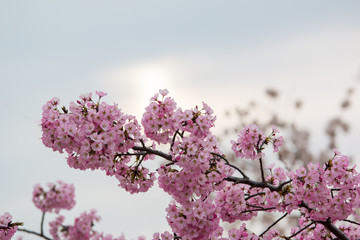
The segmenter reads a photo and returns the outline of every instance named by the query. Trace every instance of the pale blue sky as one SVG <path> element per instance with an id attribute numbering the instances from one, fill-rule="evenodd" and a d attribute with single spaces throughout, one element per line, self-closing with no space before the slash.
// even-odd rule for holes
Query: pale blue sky
<path id="1" fill-rule="evenodd" d="M 210 104 L 219 115 L 218 129 L 224 126 L 223 108 L 230 109 L 261 97 L 266 88 L 272 86 L 278 88 L 282 94 L 278 108 L 287 117 L 313 130 L 319 135 L 327 118 L 337 114 L 339 110 L 333 108 L 344 96 L 345 89 L 358 83 L 360 60 L 360 1 L 354 1 L 131 1 L 96 1 L 92 0 L 54 1 L 0 1 L 0 70 L 2 114 L 0 120 L 1 141 L 0 182 L 0 213 L 8 211 L 14 216 L 14 220 L 24 221 L 26 228 L 37 230 L 41 213 L 32 205 L 31 194 L 33 185 L 59 179 L 76 184 L 77 204 L 72 213 L 65 213 L 70 221 L 81 212 L 93 208 L 98 209 L 103 219 L 97 228 L 119 236 L 122 232 L 133 238 L 141 234 L 150 237 L 153 232 L 167 230 L 164 210 L 168 201 L 168 196 L 155 189 L 151 193 L 131 196 L 118 187 L 115 180 L 94 172 L 81 172 L 68 168 L 64 156 L 44 147 L 41 142 L 40 122 L 42 105 L 53 96 L 58 96 L 65 105 L 76 99 L 80 94 L 100 90 L 110 93 L 104 101 L 118 103 L 125 112 L 140 117 L 147 101 L 159 88 L 168 88 L 181 107 L 188 108 L 200 104 L 203 100 Z M 358 111 L 353 111 L 344 116 L 353 124 L 353 132 L 345 138 L 344 151 L 360 157 L 356 141 L 360 132 L 360 117 Z M 291 113 L 289 102 L 302 97 L 309 103 L 300 114 Z M 359 109 L 360 99 L 357 93 L 354 100 L 354 108 Z M 24 239 L 37 239 L 28 236 Z"/>

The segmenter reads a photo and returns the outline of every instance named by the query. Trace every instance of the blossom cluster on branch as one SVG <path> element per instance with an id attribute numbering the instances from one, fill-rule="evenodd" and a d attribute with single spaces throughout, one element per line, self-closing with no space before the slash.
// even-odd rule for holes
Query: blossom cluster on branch
<path id="1" fill-rule="evenodd" d="M 7 212 L 6 212 L 2 215 L 0 215 L 0 239 L 3 240 L 10 240 L 17 230 L 19 225 L 23 225 L 20 223 L 13 223 L 12 220 L 12 216 Z"/>
<path id="2" fill-rule="evenodd" d="M 192 239 L 196 240 L 213 239 L 360 239 L 360 234 L 357 211 L 360 207 L 360 174 L 349 163 L 349 158 L 336 150 L 334 156 L 323 165 L 311 163 L 301 168 L 290 171 L 275 166 L 264 167 L 265 156 L 264 150 L 267 145 L 272 145 L 274 152 L 278 151 L 284 140 L 275 126 L 267 136 L 255 125 L 246 126 L 239 134 L 237 141 L 231 141 L 232 148 L 239 161 L 252 160 L 258 162 L 260 177 L 252 179 L 235 163 L 229 161 L 219 148 L 217 140 L 211 131 L 216 119 L 211 108 L 204 102 L 201 107 L 184 110 L 178 107 L 176 103 L 168 94 L 168 90 L 162 90 L 150 100 L 150 104 L 145 109 L 140 125 L 134 116 L 124 114 L 116 105 L 110 105 L 100 100 L 107 94 L 97 92 L 98 100 L 94 100 L 91 94 L 82 95 L 76 103 L 71 103 L 69 108 L 60 107 L 59 98 L 54 98 L 44 105 L 41 125 L 43 133 L 42 139 L 44 144 L 56 151 L 67 153 L 67 161 L 70 167 L 80 169 L 98 169 L 119 180 L 119 186 L 131 193 L 146 192 L 157 178 L 159 186 L 174 199 L 166 209 L 168 222 L 173 232 L 154 233 L 153 239 Z M 53 240 L 64 239 L 69 240 L 76 239 L 85 240 L 116 239 L 92 230 L 92 224 L 100 218 L 93 212 L 83 214 L 75 220 L 74 225 L 63 226 L 64 217 L 60 215 L 56 220 L 50 223 Z M 282 215 L 275 222 L 268 226 L 260 233 L 254 233 L 246 222 L 255 218 L 259 212 L 270 214 L 275 213 Z M 44 211 L 59 210 L 51 204 L 47 205 L 39 200 L 55 199 L 61 188 L 50 185 L 51 196 L 44 195 L 38 186 L 36 192 L 37 207 Z M 297 224 L 287 233 L 277 232 L 276 225 L 283 219 L 295 214 L 299 215 Z M 155 156 L 163 158 L 166 162 L 162 164 L 153 173 L 146 165 L 147 161 L 153 161 Z M 241 226 L 226 230 L 221 226 L 223 222 L 232 222 L 241 221 Z M 69 201 L 61 205 L 67 198 L 61 197 L 61 201 L 51 200 L 63 208 L 71 208 Z M 168 151 L 160 151 L 159 145 L 167 145 Z"/>
<path id="3" fill-rule="evenodd" d="M 68 209 L 68 210 L 72 209 L 75 204 L 75 199 L 74 186 L 71 184 L 67 184 L 62 181 L 57 181 L 57 183 L 48 183 L 49 190 L 47 192 L 40 184 L 34 185 L 33 198 L 33 202 L 35 206 L 44 212 L 50 212 L 54 211 L 58 213 L 62 209 Z"/>

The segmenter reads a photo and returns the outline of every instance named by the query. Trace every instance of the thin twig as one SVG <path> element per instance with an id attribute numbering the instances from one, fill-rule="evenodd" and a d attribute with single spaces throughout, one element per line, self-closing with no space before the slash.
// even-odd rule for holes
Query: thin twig
<path id="1" fill-rule="evenodd" d="M 47 212 L 43 212 L 42 215 L 40 227 L 40 234 L 43 235 L 43 226 L 45 217 L 45 213 Z"/>
<path id="2" fill-rule="evenodd" d="M 345 221 L 353 224 L 360 225 L 360 223 L 350 220 L 346 219 L 345 219 L 341 221 Z"/>
<path id="3" fill-rule="evenodd" d="M 287 213 L 286 213 L 282 216 L 267 228 L 264 232 L 259 235 L 259 237 L 261 237 L 275 225 L 289 214 Z"/>
<path id="4" fill-rule="evenodd" d="M 262 161 L 262 157 L 260 157 L 259 160 L 260 167 L 261 173 L 262 182 L 265 182 L 265 177 L 263 167 Z"/>
<path id="5" fill-rule="evenodd" d="M 171 152 L 173 149 L 174 144 L 176 139 L 176 135 L 178 135 L 183 138 L 184 132 L 184 130 L 181 134 L 179 130 L 179 129 L 175 131 L 177 132 L 174 133 L 170 147 Z"/>
<path id="6" fill-rule="evenodd" d="M 290 239 L 295 236 L 297 235 L 309 227 L 315 223 L 313 222 L 311 222 L 311 223 L 307 225 L 290 236 L 288 237 L 286 237 L 286 239 Z"/>
<path id="7" fill-rule="evenodd" d="M 265 192 L 261 192 L 251 195 L 248 196 L 244 199 L 247 200 L 253 197 L 261 195 L 265 195 Z"/>
<path id="8" fill-rule="evenodd" d="M 117 157 L 126 156 L 140 156 L 145 155 L 148 153 L 146 152 L 137 152 L 133 153 L 127 152 L 125 153 L 117 153 L 116 155 Z"/>
<path id="9" fill-rule="evenodd" d="M 271 207 L 267 208 L 259 208 L 255 209 L 257 208 L 253 209 L 245 210 L 240 213 L 243 213 L 251 212 L 260 211 L 264 211 L 273 210 L 277 208 L 275 207 Z"/>

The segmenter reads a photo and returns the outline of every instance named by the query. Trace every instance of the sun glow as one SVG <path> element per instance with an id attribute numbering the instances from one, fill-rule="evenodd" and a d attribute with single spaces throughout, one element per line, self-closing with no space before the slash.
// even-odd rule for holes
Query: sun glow
<path id="1" fill-rule="evenodd" d="M 146 98 L 150 97 L 160 89 L 166 88 L 169 83 L 169 72 L 166 68 L 165 66 L 159 65 L 153 65 L 149 64 L 149 65 L 142 66 L 137 69 L 135 69 L 134 73 L 134 79 L 136 83 L 137 87 L 137 88 L 141 90 L 143 96 L 148 97 Z"/>
<path id="2" fill-rule="evenodd" d="M 150 61 L 118 66 L 113 66 L 100 76 L 102 80 L 105 79 L 108 88 L 108 92 L 112 92 L 111 94 L 115 96 L 118 95 L 119 99 L 116 100 L 122 103 L 123 110 L 130 109 L 139 109 L 139 112 L 132 113 L 141 116 L 141 112 L 148 103 L 150 98 L 161 89 L 170 89 L 172 84 L 171 83 L 175 76 L 174 70 L 170 65 L 170 64 L 164 61 L 154 61 Z"/>

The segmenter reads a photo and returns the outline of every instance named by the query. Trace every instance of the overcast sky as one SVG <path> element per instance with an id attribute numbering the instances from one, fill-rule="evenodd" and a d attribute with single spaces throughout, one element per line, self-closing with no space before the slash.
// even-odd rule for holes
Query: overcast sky
<path id="1" fill-rule="evenodd" d="M 0 182 L 0 214 L 8 210 L 16 221 L 23 221 L 27 229 L 38 230 L 41 214 L 33 205 L 31 200 L 33 185 L 59 179 L 75 184 L 77 204 L 73 211 L 65 213 L 68 224 L 83 211 L 95 208 L 103 218 L 97 229 L 119 236 L 122 232 L 130 239 L 142 234 L 150 238 L 153 232 L 168 230 L 164 213 L 170 197 L 155 187 L 149 194 L 130 195 L 117 186 L 117 181 L 97 172 L 83 172 L 71 169 L 66 164 L 65 156 L 44 147 L 41 142 L 40 122 L 42 105 L 54 96 L 59 97 L 65 105 L 74 100 L 81 94 L 101 90 L 109 94 L 104 100 L 109 103 L 117 102 L 124 112 L 140 117 L 148 100 L 158 89 L 167 88 L 181 107 L 190 108 L 204 101 L 213 107 L 218 116 L 218 133 L 225 124 L 224 110 L 245 105 L 253 99 L 261 100 L 265 89 L 270 87 L 279 89 L 281 96 L 275 108 L 282 112 L 285 117 L 318 133 L 322 132 L 326 119 L 339 114 L 338 105 L 345 96 L 346 89 L 355 86 L 359 91 L 360 41 L 360 1 L 354 1 L 199 1 L 109 1 L 80 0 L 66 1 L 0 1 L 0 70 L 2 114 L 0 120 L 1 139 Z M 343 151 L 360 158 L 357 141 L 360 133 L 360 95 L 358 91 L 353 97 L 353 110 L 343 115 L 352 125 L 352 132 L 344 138 Z M 305 99 L 305 105 L 301 113 L 291 112 L 291 104 L 298 99 Z M 25 239 L 37 239 L 22 233 Z"/>

